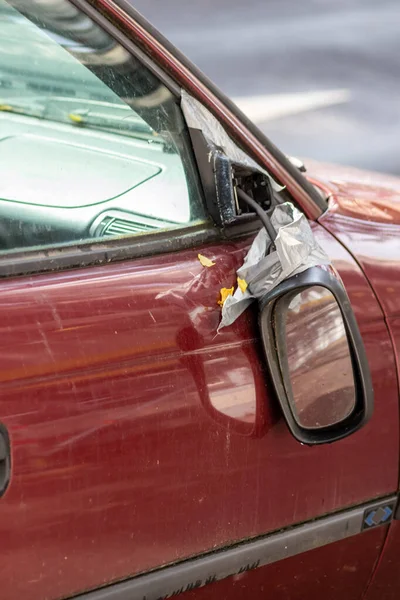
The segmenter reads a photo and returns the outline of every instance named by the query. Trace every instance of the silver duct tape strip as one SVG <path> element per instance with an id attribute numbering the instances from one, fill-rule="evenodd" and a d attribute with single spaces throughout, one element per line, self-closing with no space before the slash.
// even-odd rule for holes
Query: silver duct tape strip
<path id="1" fill-rule="evenodd" d="M 243 265 L 236 273 L 249 285 L 243 293 L 239 287 L 232 296 L 226 299 L 222 309 L 222 317 L 218 330 L 232 324 L 256 298 L 260 298 L 275 287 L 282 281 L 313 266 L 330 264 L 329 258 L 316 241 L 305 216 L 289 202 L 276 206 L 272 216 L 272 223 L 278 235 L 275 241 L 276 251 L 269 252 L 271 243 L 267 233 L 263 228 L 257 235 L 246 257 Z M 241 164 L 263 173 L 268 176 L 275 190 L 279 191 L 283 189 L 271 178 L 269 174 L 241 149 L 237 145 L 229 136 L 219 121 L 203 105 L 184 90 L 182 90 L 181 106 L 188 126 L 201 131 L 208 142 L 218 147 L 236 164 Z"/>
<path id="2" fill-rule="evenodd" d="M 242 266 L 237 272 L 238 277 L 245 280 L 248 286 L 244 292 L 238 287 L 234 294 L 226 299 L 222 309 L 222 317 L 218 330 L 232 324 L 254 300 L 262 297 L 284 280 L 317 265 L 329 265 L 330 261 L 328 256 L 316 241 L 306 217 L 291 203 L 287 202 L 276 206 L 272 215 L 271 222 L 277 232 L 275 243 L 276 250 L 271 251 L 271 241 L 265 229 L 261 229 L 254 240 Z"/>

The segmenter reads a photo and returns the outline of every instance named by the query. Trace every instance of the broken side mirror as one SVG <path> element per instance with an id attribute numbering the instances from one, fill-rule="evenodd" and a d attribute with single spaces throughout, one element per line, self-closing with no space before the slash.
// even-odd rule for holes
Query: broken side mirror
<path id="1" fill-rule="evenodd" d="M 289 428 L 296 439 L 306 444 L 318 444 L 332 442 L 347 436 L 359 429 L 370 419 L 373 411 L 373 392 L 369 368 L 361 336 L 348 298 L 343 285 L 331 267 L 313 267 L 283 282 L 260 300 L 260 324 L 263 343 L 268 365 L 280 405 Z"/>

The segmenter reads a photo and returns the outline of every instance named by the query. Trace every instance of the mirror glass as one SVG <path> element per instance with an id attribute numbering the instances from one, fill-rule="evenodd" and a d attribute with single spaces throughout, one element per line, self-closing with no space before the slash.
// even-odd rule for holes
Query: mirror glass
<path id="1" fill-rule="evenodd" d="M 280 318 L 283 336 L 278 344 L 281 364 L 288 395 L 294 417 L 300 426 L 309 429 L 319 429 L 339 423 L 348 417 L 355 407 L 356 397 L 352 361 L 342 314 L 335 298 L 329 290 L 321 286 L 314 286 L 298 292 L 287 305 L 287 300 L 283 299 L 287 309 L 281 304 Z"/>

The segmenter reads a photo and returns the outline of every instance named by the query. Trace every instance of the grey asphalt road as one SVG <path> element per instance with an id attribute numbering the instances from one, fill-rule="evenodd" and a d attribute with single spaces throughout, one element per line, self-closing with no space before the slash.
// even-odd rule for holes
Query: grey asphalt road
<path id="1" fill-rule="evenodd" d="M 230 96 L 235 97 L 283 94 L 288 95 L 320 92 L 326 90 L 346 90 L 347 100 L 339 104 L 316 108 L 258 123 L 271 139 L 288 154 L 400 174 L 400 0 L 245 0 L 136 0 L 132 0 L 134 6 L 183 51 Z"/>

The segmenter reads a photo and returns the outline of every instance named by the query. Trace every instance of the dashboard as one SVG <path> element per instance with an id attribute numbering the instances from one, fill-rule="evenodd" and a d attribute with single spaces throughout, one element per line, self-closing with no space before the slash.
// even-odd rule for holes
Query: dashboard
<path id="1" fill-rule="evenodd" d="M 30 246 L 45 245 L 113 236 L 130 235 L 147 231 L 175 227 L 190 221 L 190 205 L 186 177 L 180 156 L 153 139 L 138 139 L 118 133 L 83 127 L 78 124 L 52 121 L 41 117 L 29 116 L 7 109 L 0 111 L 0 249 L 14 249 Z"/>

